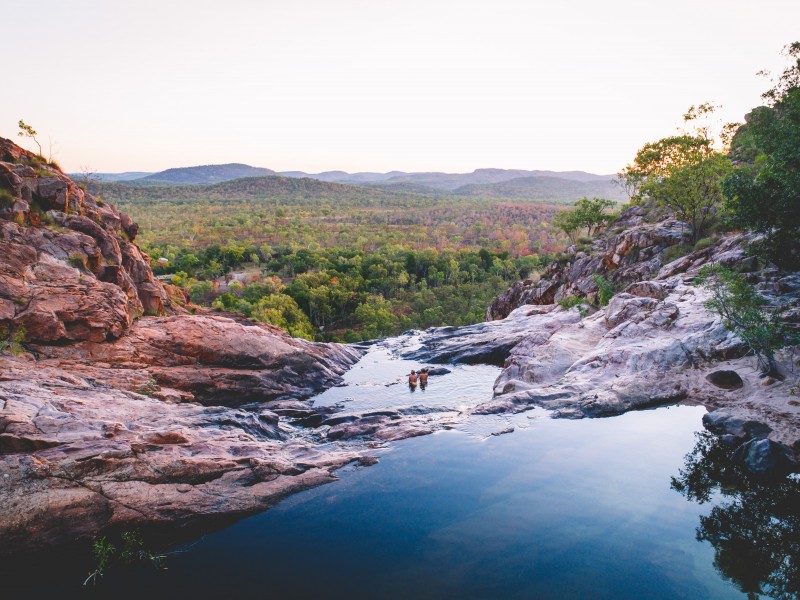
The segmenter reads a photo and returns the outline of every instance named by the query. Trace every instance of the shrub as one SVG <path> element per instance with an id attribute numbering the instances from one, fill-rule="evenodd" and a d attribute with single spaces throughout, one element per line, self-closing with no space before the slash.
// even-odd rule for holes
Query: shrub
<path id="1" fill-rule="evenodd" d="M 594 283 L 598 286 L 598 291 L 597 295 L 598 303 L 601 307 L 606 306 L 615 294 L 615 287 L 611 282 L 599 274 L 595 273 L 593 276 Z"/>
<path id="2" fill-rule="evenodd" d="M 790 342 L 793 337 L 777 314 L 766 309 L 767 302 L 756 290 L 754 286 L 746 281 L 742 275 L 718 265 L 707 265 L 701 269 L 698 281 L 711 292 L 712 298 L 705 303 L 706 308 L 715 311 L 721 316 L 726 327 L 735 333 L 749 347 L 756 357 L 762 374 L 777 374 L 775 351 Z"/>
<path id="3" fill-rule="evenodd" d="M 691 251 L 691 247 L 683 244 L 679 244 L 666 248 L 661 255 L 662 263 L 667 264 L 690 253 Z"/>
<path id="4" fill-rule="evenodd" d="M 693 247 L 693 251 L 698 251 L 709 247 L 715 243 L 715 240 L 708 238 L 703 238 L 698 240 Z"/>
<path id="5" fill-rule="evenodd" d="M 4 188 L 0 188 L 0 207 L 11 207 L 14 205 L 15 201 L 14 195 L 8 190 Z"/>
<path id="6" fill-rule="evenodd" d="M 587 316 L 586 300 L 583 298 L 575 296 L 568 296 L 557 303 L 566 310 L 569 310 L 576 307 L 578 311 L 582 317 Z"/>
<path id="7" fill-rule="evenodd" d="M 79 269 L 83 269 L 86 267 L 85 256 L 78 253 L 73 253 L 68 258 L 68 263 L 75 268 Z"/>
<path id="8" fill-rule="evenodd" d="M 205 302 L 210 297 L 213 292 L 213 284 L 209 281 L 199 281 L 190 287 L 190 298 L 192 302 L 199 304 Z"/>
<path id="9" fill-rule="evenodd" d="M 5 339 L 0 339 L 0 353 L 8 351 L 14 356 L 17 356 L 23 352 L 24 348 L 22 345 L 25 340 L 27 332 L 24 326 L 20 326 L 16 328 L 9 326 L 6 337 Z"/>
<path id="10" fill-rule="evenodd" d="M 757 251 L 780 267 L 789 270 L 800 268 L 800 178 L 797 173 L 800 162 L 800 48 L 800 42 L 794 42 L 785 49 L 789 64 L 772 89 L 761 95 L 768 104 L 754 109 L 745 117 L 745 124 L 739 127 L 732 140 L 731 152 L 738 163 L 734 171 L 723 183 L 725 198 L 725 216 L 731 225 L 760 233 L 763 237 L 755 246 Z"/>
<path id="11" fill-rule="evenodd" d="M 92 551 L 95 561 L 95 570 L 91 572 L 84 582 L 84 587 L 91 582 L 95 584 L 113 564 L 131 565 L 140 564 L 149 564 L 158 569 L 164 568 L 163 564 L 166 556 L 162 554 L 157 554 L 147 549 L 141 535 L 138 531 L 122 531 L 116 545 L 108 540 L 105 536 L 95 539 L 92 546 Z"/>

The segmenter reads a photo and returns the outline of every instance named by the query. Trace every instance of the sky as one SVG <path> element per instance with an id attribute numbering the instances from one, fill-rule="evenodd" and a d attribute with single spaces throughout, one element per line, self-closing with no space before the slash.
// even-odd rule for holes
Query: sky
<path id="1" fill-rule="evenodd" d="M 468 172 L 482 167 L 565 170 L 613 173 L 626 165 L 643 144 L 674 133 L 689 105 L 710 101 L 721 105 L 720 120 L 741 121 L 771 83 L 755 73 L 766 68 L 778 74 L 786 63 L 780 48 L 800 38 L 800 0 L 695 0 L 649 1 L 383 0 L 127 0 L 0 0 L 4 24 L 0 45 L 5 67 L 0 96 L 0 134 L 34 150 L 31 140 L 17 138 L 19 118 L 34 126 L 45 149 L 66 171 L 156 171 L 172 167 L 238 162 L 279 170 L 412 171 Z"/>

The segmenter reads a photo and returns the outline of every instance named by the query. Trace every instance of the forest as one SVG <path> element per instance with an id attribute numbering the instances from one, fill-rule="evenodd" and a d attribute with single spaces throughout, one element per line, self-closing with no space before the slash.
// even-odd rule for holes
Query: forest
<path id="1" fill-rule="evenodd" d="M 269 177 L 244 179 L 211 186 L 134 187 L 121 184 L 94 184 L 93 191 L 128 213 L 142 226 L 137 241 L 150 256 L 155 274 L 187 290 L 193 302 L 277 325 L 298 336 L 310 339 L 354 342 L 395 334 L 411 328 L 469 324 L 483 320 L 487 305 L 514 280 L 534 276 L 565 248 L 569 238 L 551 223 L 562 201 L 542 202 L 428 197 L 300 179 Z"/>

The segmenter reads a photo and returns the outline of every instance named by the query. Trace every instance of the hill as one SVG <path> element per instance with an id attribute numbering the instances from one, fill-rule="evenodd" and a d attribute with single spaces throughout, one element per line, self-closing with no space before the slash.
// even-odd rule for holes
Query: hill
<path id="1" fill-rule="evenodd" d="M 403 183 L 421 185 L 441 190 L 455 191 L 467 185 L 479 185 L 499 183 L 521 178 L 540 177 L 545 177 L 562 180 L 580 182 L 604 182 L 613 180 L 612 175 L 597 175 L 580 171 L 556 172 L 552 171 L 495 169 L 486 168 L 477 169 L 471 173 L 443 173 L 439 172 L 402 174 L 387 179 L 385 183 L 394 184 Z"/>
<path id="2" fill-rule="evenodd" d="M 141 186 L 128 183 L 96 183 L 91 189 L 112 202 L 145 203 L 159 201 L 224 201 L 269 199 L 276 202 L 291 203 L 295 205 L 315 204 L 333 201 L 350 205 L 371 205 L 394 201 L 403 203 L 421 201 L 421 197 L 402 192 L 333 183 L 307 178 L 293 178 L 274 175 L 265 177 L 248 177 L 213 184 L 175 185 L 157 185 Z"/>
<path id="3" fill-rule="evenodd" d="M 129 182 L 134 185 L 153 185 L 157 186 L 166 185 L 199 185 L 216 183 L 250 177 L 258 177 L 274 175 L 275 171 L 269 169 L 256 167 L 238 163 L 217 165 L 209 165 L 169 169 L 138 178 L 134 178 Z"/>
<path id="4" fill-rule="evenodd" d="M 452 191 L 454 195 L 473 198 L 515 199 L 538 200 L 557 200 L 570 201 L 585 197 L 602 197 L 614 200 L 621 201 L 625 199 L 624 192 L 610 179 L 599 179 L 584 181 L 547 176 L 534 176 L 517 178 L 498 183 L 465 185 Z"/>
<path id="5" fill-rule="evenodd" d="M 130 181 L 142 178 L 154 174 L 150 172 L 128 171 L 130 172 L 112 173 L 90 173 L 90 177 L 95 181 L 104 182 L 113 182 Z M 80 182 L 86 178 L 86 174 L 82 173 L 69 173 L 68 176 L 75 181 Z"/>

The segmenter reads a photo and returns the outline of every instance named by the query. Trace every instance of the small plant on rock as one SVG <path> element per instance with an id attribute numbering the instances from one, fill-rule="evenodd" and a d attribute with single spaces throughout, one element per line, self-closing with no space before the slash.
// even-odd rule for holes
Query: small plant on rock
<path id="1" fill-rule="evenodd" d="M 611 282 L 600 274 L 594 273 L 593 278 L 594 282 L 598 289 L 597 297 L 598 303 L 602 308 L 608 304 L 615 294 L 615 288 L 612 282 Z"/>
<path id="2" fill-rule="evenodd" d="M 577 309 L 582 318 L 588 315 L 586 304 L 586 300 L 583 298 L 575 296 L 570 296 L 563 299 L 558 302 L 559 305 L 566 310 L 569 310 L 573 308 Z"/>
<path id="3" fill-rule="evenodd" d="M 701 269 L 698 281 L 711 292 L 712 298 L 705 303 L 705 307 L 716 312 L 722 317 L 724 325 L 744 341 L 756 357 L 763 375 L 778 374 L 775 351 L 790 343 L 792 335 L 780 318 L 778 314 L 767 309 L 768 301 L 758 293 L 753 285 L 746 281 L 742 275 L 719 265 L 707 265 Z"/>
<path id="4" fill-rule="evenodd" d="M 17 356 L 25 351 L 23 345 L 27 332 L 24 326 L 19 326 L 15 328 L 9 326 L 6 337 L 5 339 L 0 339 L 0 353 L 7 351 L 14 356 Z"/>
<path id="5" fill-rule="evenodd" d="M 0 207 L 11 207 L 14 205 L 15 199 L 13 195 L 9 190 L 0 187 Z"/>
<path id="6" fill-rule="evenodd" d="M 86 267 L 85 258 L 82 254 L 76 253 L 68 256 L 68 263 L 75 268 L 79 269 L 83 269 Z"/>
<path id="7" fill-rule="evenodd" d="M 43 156 L 42 151 L 41 145 L 36 137 L 38 134 L 32 127 L 24 122 L 24 120 L 20 119 L 18 125 L 19 129 L 18 136 L 31 138 L 38 147 L 39 148 L 39 152 L 38 156 Z"/>

